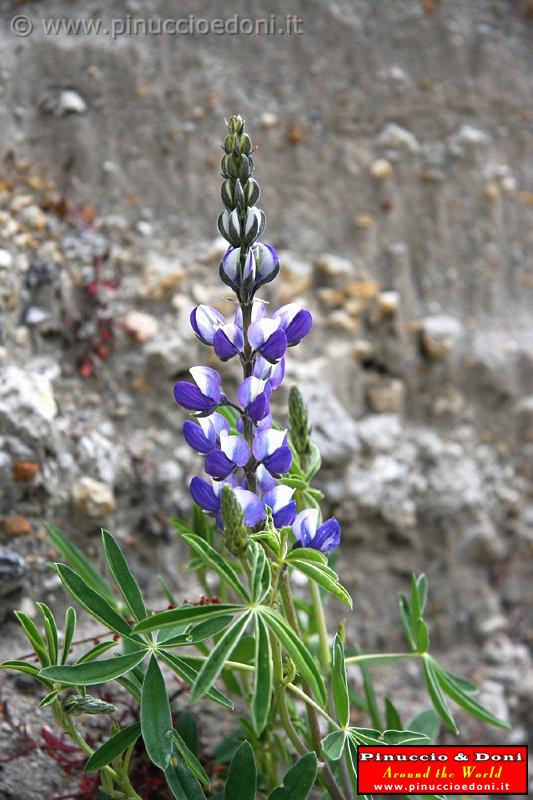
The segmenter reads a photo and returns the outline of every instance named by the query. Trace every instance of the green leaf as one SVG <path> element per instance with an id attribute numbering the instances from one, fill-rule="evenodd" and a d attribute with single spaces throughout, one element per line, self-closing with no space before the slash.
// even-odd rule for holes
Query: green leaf
<path id="1" fill-rule="evenodd" d="M 233 615 L 243 610 L 243 606 L 232 604 L 219 604 L 200 606 L 183 605 L 178 608 L 164 611 L 157 613 L 137 624 L 133 629 L 133 633 L 145 633 L 151 631 L 183 624 L 193 623 L 197 623 L 205 619 L 218 617 L 226 615 Z"/>
<path id="2" fill-rule="evenodd" d="M 77 617 L 75 609 L 72 607 L 68 607 L 65 614 L 64 636 L 62 649 L 61 662 L 63 664 L 67 661 L 75 631 Z"/>
<path id="3" fill-rule="evenodd" d="M 327 694 L 322 676 L 313 658 L 307 648 L 280 614 L 272 609 L 264 607 L 260 612 L 269 628 L 279 640 L 286 651 L 294 662 L 297 669 L 310 686 L 319 702 L 326 704 L 327 700 Z"/>
<path id="4" fill-rule="evenodd" d="M 107 601 L 84 581 L 79 575 L 66 565 L 57 563 L 56 568 L 63 584 L 68 593 L 90 614 L 111 629 L 125 636 L 131 635 L 131 628 L 127 623 Z"/>
<path id="5" fill-rule="evenodd" d="M 182 658 L 177 658 L 174 654 L 161 650 L 159 654 L 162 660 L 186 683 L 192 686 L 197 678 L 198 672 L 195 668 L 188 663 Z M 217 689 L 213 687 L 207 692 L 206 696 L 213 701 L 227 708 L 231 709 L 235 708 L 233 702 Z"/>
<path id="6" fill-rule="evenodd" d="M 181 538 L 185 541 L 201 560 L 211 567 L 234 591 L 244 601 L 249 602 L 250 598 L 248 592 L 241 582 L 237 574 L 229 562 L 225 559 L 212 547 L 207 542 L 196 535 L 191 533 L 180 533 Z"/>
<path id="7" fill-rule="evenodd" d="M 325 737 L 322 742 L 322 748 L 327 758 L 332 761 L 336 761 L 340 759 L 343 752 L 347 737 L 346 731 L 334 731 Z"/>
<path id="8" fill-rule="evenodd" d="M 264 550 L 262 546 L 256 542 L 250 541 L 253 551 L 251 586 L 253 603 L 260 603 L 266 595 L 270 589 L 271 581 L 270 563 L 267 558 Z"/>
<path id="9" fill-rule="evenodd" d="M 407 730 L 385 730 L 380 738 L 388 745 L 400 745 L 409 743 L 428 744 L 430 740 L 426 734 L 417 731 Z"/>
<path id="10" fill-rule="evenodd" d="M 210 783 L 209 779 L 205 771 L 195 755 L 190 749 L 177 730 L 175 728 L 172 733 L 175 746 L 186 767 L 190 770 L 200 783 L 209 788 Z"/>
<path id="11" fill-rule="evenodd" d="M 184 710 L 179 715 L 175 729 L 180 735 L 194 755 L 198 757 L 199 751 L 199 740 L 197 718 L 193 712 Z"/>
<path id="12" fill-rule="evenodd" d="M 509 724 L 503 720 L 499 719 L 472 697 L 459 689 L 456 683 L 451 680 L 445 671 L 437 663 L 432 660 L 431 663 L 434 669 L 439 686 L 455 703 L 464 709 L 473 716 L 488 724 L 507 729 L 511 727 Z"/>
<path id="13" fill-rule="evenodd" d="M 334 640 L 332 650 L 332 688 L 335 708 L 339 722 L 342 727 L 346 727 L 349 723 L 350 719 L 350 703 L 344 657 L 344 649 L 342 641 L 338 633 Z"/>
<path id="14" fill-rule="evenodd" d="M 387 696 L 384 700 L 386 722 L 387 728 L 397 730 L 403 730 L 403 726 L 401 722 L 400 716 L 396 708 L 392 702 Z"/>
<path id="15" fill-rule="evenodd" d="M 58 690 L 52 690 L 40 701 L 39 706 L 40 708 L 44 708 L 52 704 L 57 698 L 59 693 Z"/>
<path id="16" fill-rule="evenodd" d="M 30 617 L 22 611 L 14 611 L 15 615 L 22 626 L 30 643 L 43 666 L 47 666 L 50 664 L 50 660 L 47 648 L 44 639 Z"/>
<path id="17" fill-rule="evenodd" d="M 205 796 L 198 781 L 188 768 L 177 759 L 173 757 L 172 761 L 164 771 L 166 781 L 169 789 L 174 800 L 205 800 Z"/>
<path id="18" fill-rule="evenodd" d="M 280 540 L 273 533 L 266 531 L 262 531 L 251 535 L 250 538 L 253 541 L 259 542 L 263 542 L 279 557 L 281 554 Z"/>
<path id="19" fill-rule="evenodd" d="M 319 551 L 312 548 L 296 547 L 288 552 L 285 558 L 286 563 L 290 563 L 294 560 L 298 561 L 303 560 L 307 561 L 327 567 L 328 563 L 327 558 L 324 554 Z M 335 575 L 334 571 L 330 570 L 331 574 Z"/>
<path id="20" fill-rule="evenodd" d="M 348 592 L 340 583 L 336 575 L 330 568 L 323 565 L 316 564 L 306 559 L 300 559 L 294 556 L 288 562 L 291 567 L 297 569 L 309 578 L 319 584 L 323 589 L 336 597 L 343 603 L 352 609 L 353 605 L 352 600 Z M 306 548 L 298 548 L 297 552 L 302 549 Z"/>
<path id="21" fill-rule="evenodd" d="M 244 741 L 235 752 L 230 764 L 224 790 L 224 800 L 255 800 L 257 778 L 254 754 L 252 748 L 248 742 Z"/>
<path id="22" fill-rule="evenodd" d="M 102 530 L 102 538 L 106 560 L 112 575 L 128 607 L 138 622 L 147 617 L 147 613 L 140 589 L 130 569 L 122 550 L 112 535 L 107 530 Z"/>
<path id="23" fill-rule="evenodd" d="M 100 684 L 114 679 L 128 672 L 141 662 L 146 655 L 146 651 L 140 650 L 134 653 L 118 656 L 108 659 L 84 662 L 72 665 L 54 666 L 48 667 L 40 672 L 40 676 L 46 679 L 63 685 L 86 686 Z"/>
<path id="24" fill-rule="evenodd" d="M 366 664 L 360 662 L 359 666 L 363 681 L 363 685 L 365 697 L 367 703 L 368 711 L 370 717 L 373 725 L 380 729 L 384 728 L 376 697 L 370 673 Z"/>
<path id="25" fill-rule="evenodd" d="M 411 621 L 413 630 L 416 630 L 417 621 L 421 617 L 422 613 L 421 609 L 420 602 L 417 579 L 415 575 L 412 575 L 411 584 Z"/>
<path id="26" fill-rule="evenodd" d="M 141 724 L 137 721 L 116 733 L 100 746 L 87 761 L 84 768 L 84 772 L 88 773 L 98 771 L 110 763 L 124 752 L 138 739 L 141 734 Z"/>
<path id="27" fill-rule="evenodd" d="M 152 654 L 145 675 L 142 690 L 140 717 L 142 734 L 148 756 L 154 764 L 164 770 L 169 766 L 173 746 L 172 741 L 173 726 L 168 695 L 162 674 L 155 655 Z"/>
<path id="28" fill-rule="evenodd" d="M 211 687 L 223 668 L 225 660 L 229 658 L 232 652 L 239 640 L 252 616 L 252 611 L 237 617 L 217 643 L 204 663 L 197 676 L 192 690 L 191 699 L 194 702 L 202 697 Z"/>
<path id="29" fill-rule="evenodd" d="M 37 602 L 43 625 L 45 631 L 47 647 L 51 664 L 56 664 L 58 659 L 59 644 L 57 627 L 55 619 L 49 607 L 44 602 Z"/>
<path id="30" fill-rule="evenodd" d="M 419 617 L 416 622 L 416 627 L 417 649 L 419 653 L 427 653 L 429 649 L 429 632 L 427 626 L 422 617 Z"/>
<path id="31" fill-rule="evenodd" d="M 307 481 L 302 478 L 294 476 L 287 476 L 279 480 L 279 485 L 285 485 L 291 488 L 299 490 L 305 490 L 307 487 Z"/>
<path id="32" fill-rule="evenodd" d="M 410 647 L 416 652 L 417 647 L 411 624 L 411 612 L 408 600 L 403 594 L 399 594 L 399 606 L 402 623 L 406 637 Z"/>
<path id="33" fill-rule="evenodd" d="M 231 623 L 233 616 L 216 617 L 213 619 L 208 619 L 194 626 L 183 633 L 169 636 L 168 638 L 159 640 L 159 643 L 166 648 L 170 647 L 194 644 L 201 642 L 219 633 Z"/>
<path id="34" fill-rule="evenodd" d="M 117 646 L 118 642 L 113 640 L 109 641 L 100 642 L 94 646 L 88 651 L 79 658 L 75 663 L 79 664 L 95 660 L 97 658 L 105 652 L 106 652 L 113 647 Z"/>
<path id="35" fill-rule="evenodd" d="M 444 669 L 441 665 L 439 665 L 441 669 L 445 672 L 447 678 L 462 692 L 468 694 L 478 694 L 478 687 L 472 682 L 449 671 Z"/>
<path id="36" fill-rule="evenodd" d="M 427 709 L 414 716 L 407 724 L 407 728 L 424 734 L 429 738 L 431 742 L 434 742 L 439 731 L 440 727 L 440 718 L 433 709 Z"/>
<path id="37" fill-rule="evenodd" d="M 98 571 L 82 552 L 67 539 L 58 528 L 49 523 L 45 523 L 45 527 L 55 549 L 61 553 L 64 557 L 77 571 L 84 581 L 102 597 L 106 599 L 112 606 L 117 607 L 117 602 L 110 587 Z"/>
<path id="38" fill-rule="evenodd" d="M 37 678 L 39 674 L 39 667 L 22 660 L 6 660 L 0 664 L 0 668 L 13 670 L 27 674 L 33 677 Z"/>
<path id="39" fill-rule="evenodd" d="M 439 685 L 432 660 L 428 657 L 423 659 L 424 675 L 428 692 L 436 712 L 445 724 L 453 733 L 458 734 L 458 729 Z"/>
<path id="40" fill-rule="evenodd" d="M 267 722 L 270 708 L 273 681 L 272 674 L 272 655 L 270 638 L 268 630 L 260 614 L 255 614 L 255 675 L 251 707 L 251 714 L 254 730 L 257 736 L 260 736 Z"/>
<path id="41" fill-rule="evenodd" d="M 303 756 L 288 770 L 283 779 L 283 785 L 274 789 L 269 796 L 269 800 L 306 800 L 314 784 L 317 770 L 317 760 L 315 752 L 310 752 Z"/>
<path id="42" fill-rule="evenodd" d="M 375 729 L 356 727 L 352 727 L 347 730 L 351 739 L 355 744 L 370 745 L 382 745 L 383 743 L 381 737 L 381 731 Z"/>
<path id="43" fill-rule="evenodd" d="M 310 442 L 310 447 L 311 453 L 308 459 L 308 467 L 306 473 L 306 479 L 309 483 L 315 476 L 319 470 L 321 466 L 321 456 L 320 451 L 318 447 L 314 442 Z"/>
<path id="44" fill-rule="evenodd" d="M 417 580 L 417 588 L 419 600 L 420 614 L 423 615 L 425 609 L 427 598 L 427 579 L 425 575 L 421 574 Z"/>

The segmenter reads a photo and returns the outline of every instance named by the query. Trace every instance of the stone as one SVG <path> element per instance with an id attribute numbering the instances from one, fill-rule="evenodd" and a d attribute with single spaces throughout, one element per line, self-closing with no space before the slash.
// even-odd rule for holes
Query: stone
<path id="1" fill-rule="evenodd" d="M 490 143 L 490 136 L 483 131 L 468 124 L 463 124 L 456 133 L 451 136 L 448 143 L 448 147 L 451 154 L 460 157 L 464 156 L 470 150 L 475 151 L 481 148 L 484 149 Z"/>
<path id="2" fill-rule="evenodd" d="M 478 524 L 467 529 L 462 535 L 461 548 L 461 556 L 472 561 L 474 563 L 487 563 L 500 562 L 506 556 L 506 548 L 504 543 L 493 525 L 489 520 L 482 524 Z"/>
<path id="3" fill-rule="evenodd" d="M 47 376 L 13 365 L 8 365 L 0 371 L 0 426 L 6 432 L 11 432 L 25 441 L 34 444 L 50 435 L 52 428 L 52 423 L 58 413 L 51 382 Z"/>
<path id="4" fill-rule="evenodd" d="M 324 465 L 331 465 L 337 467 L 351 460 L 360 449 L 360 442 L 358 434 L 358 427 L 347 411 L 334 396 L 323 392 L 316 382 L 298 382 L 299 387 L 309 412 L 309 417 L 313 425 L 313 438 L 319 447 Z"/>
<path id="5" fill-rule="evenodd" d="M 115 499 L 112 489 L 107 485 L 90 477 L 86 476 L 77 481 L 72 488 L 71 494 L 74 507 L 77 512 L 85 517 L 94 520 L 104 520 L 113 514 L 115 507 Z"/>
<path id="6" fill-rule="evenodd" d="M 333 278 L 342 278 L 350 276 L 353 272 L 353 267 L 352 263 L 349 259 L 329 253 L 323 253 L 316 261 L 316 265 L 319 271 L 325 276 Z"/>
<path id="7" fill-rule="evenodd" d="M 377 299 L 378 307 L 383 314 L 392 316 L 398 311 L 400 303 L 400 294 L 396 291 L 388 290 L 390 291 L 385 291 L 379 292 Z"/>
<path id="8" fill-rule="evenodd" d="M 378 180 L 384 180 L 392 174 L 393 170 L 393 166 L 388 160 L 384 159 L 378 159 L 373 161 L 370 167 L 370 172 L 373 177 Z"/>
<path id="9" fill-rule="evenodd" d="M 3 518 L 2 522 L 3 534 L 8 539 L 18 538 L 17 537 L 30 535 L 32 531 L 31 525 L 28 519 L 21 515 L 11 515 Z"/>
<path id="10" fill-rule="evenodd" d="M 156 318 L 149 314 L 134 310 L 130 310 L 123 319 L 123 323 L 128 334 L 138 342 L 143 343 L 154 338 L 158 331 L 158 322 Z"/>
<path id="11" fill-rule="evenodd" d="M 261 114 L 260 119 L 260 123 L 263 128 L 269 129 L 273 128 L 277 126 L 279 121 L 277 116 L 275 113 L 266 111 Z"/>
<path id="12" fill-rule="evenodd" d="M 384 377 L 369 385 L 367 390 L 368 402 L 372 411 L 379 413 L 402 413 L 404 408 L 406 392 L 404 383 L 399 379 Z"/>
<path id="13" fill-rule="evenodd" d="M 387 452 L 393 450 L 398 442 L 402 434 L 402 428 L 399 416 L 396 414 L 384 414 L 382 415 L 373 415 L 360 420 L 357 426 L 358 434 L 361 441 L 368 449 L 374 452 Z"/>
<path id="14" fill-rule="evenodd" d="M 87 112 L 88 108 L 86 103 L 82 96 L 74 89 L 69 88 L 67 89 L 51 90 L 42 94 L 39 100 L 39 108 L 45 113 L 52 114 L 59 117 L 65 116 L 71 114 L 83 114 Z"/>
<path id="15" fill-rule="evenodd" d="M 104 428 L 103 424 L 98 430 L 93 430 L 82 436 L 77 443 L 76 448 L 77 464 L 85 471 L 92 474 L 104 484 L 113 485 L 118 478 L 121 468 L 125 472 L 127 462 L 125 458 L 124 447 L 117 439 L 114 428 L 109 422 Z"/>
<path id="16" fill-rule="evenodd" d="M 350 333 L 356 333 L 360 328 L 360 322 L 343 309 L 336 309 L 329 313 L 326 320 L 327 326 L 330 328 Z"/>
<path id="17" fill-rule="evenodd" d="M 0 545 L 0 598 L 2 598 L 0 605 L 0 619 L 4 619 L 6 615 L 11 612 L 13 605 L 11 600 L 3 600 L 22 588 L 24 578 L 28 570 L 28 565 L 23 557 L 11 549 L 3 545 Z"/>
<path id="18" fill-rule="evenodd" d="M 458 345 L 464 335 L 464 327 L 460 320 L 447 315 L 436 315 L 423 318 L 421 333 L 423 350 L 429 357 L 435 360 L 439 360 L 447 358 Z"/>
<path id="19" fill-rule="evenodd" d="M 369 213 L 363 212 L 355 215 L 354 220 L 356 227 L 365 230 L 372 228 L 375 224 L 375 218 Z"/>
<path id="20" fill-rule="evenodd" d="M 309 262 L 305 261 L 297 256 L 291 251 L 284 250 L 279 253 L 281 268 L 281 278 L 277 287 L 279 299 L 282 304 L 291 302 L 302 295 L 310 288 L 313 278 L 313 267 Z"/>
<path id="21" fill-rule="evenodd" d="M 167 293 L 173 290 L 182 283 L 185 277 L 185 271 L 181 263 L 175 258 L 171 257 L 155 252 L 150 252 L 146 258 L 146 262 L 143 269 L 143 279 L 138 291 L 139 296 L 146 299 L 155 300 L 160 300 L 164 299 Z"/>
<path id="22" fill-rule="evenodd" d="M 346 284 L 344 288 L 347 294 L 357 299 L 369 300 L 376 298 L 379 294 L 381 288 L 378 282 L 370 280 L 359 280 Z"/>
<path id="23" fill-rule="evenodd" d="M 10 253 L 6 250 L 0 248 L 0 269 L 10 269 L 13 263 L 13 258 Z"/>
<path id="24" fill-rule="evenodd" d="M 39 463 L 30 461 L 16 461 L 12 467 L 11 473 L 13 481 L 22 483 L 31 482 L 36 476 L 39 473 L 40 467 Z"/>
<path id="25" fill-rule="evenodd" d="M 403 150 L 412 154 L 417 154 L 420 150 L 420 145 L 414 134 L 398 125 L 394 123 L 389 123 L 380 133 L 377 140 L 379 145 L 385 148 Z"/>

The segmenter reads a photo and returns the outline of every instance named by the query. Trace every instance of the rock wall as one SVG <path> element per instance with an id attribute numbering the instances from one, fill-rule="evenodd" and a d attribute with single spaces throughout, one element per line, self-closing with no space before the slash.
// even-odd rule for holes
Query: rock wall
<path id="1" fill-rule="evenodd" d="M 47 566 L 50 553 L 42 521 L 51 518 L 98 559 L 98 528 L 104 524 L 126 542 L 143 585 L 157 594 L 156 572 L 176 581 L 180 594 L 196 590 L 181 576 L 184 553 L 175 543 L 166 519 L 191 508 L 185 484 L 200 464 L 180 439 L 181 415 L 170 396 L 173 380 L 206 356 L 188 329 L 190 305 L 204 301 L 231 312 L 217 281 L 217 264 L 225 244 L 212 237 L 219 204 L 218 147 L 224 116 L 237 110 L 249 119 L 268 222 L 267 238 L 282 250 L 282 273 L 273 303 L 300 299 L 312 309 L 316 324 L 298 359 L 289 359 L 287 384 L 298 382 L 307 399 L 325 463 L 319 482 L 344 529 L 339 569 L 357 601 L 349 636 L 368 647 L 400 648 L 395 597 L 413 570 L 425 570 L 430 577 L 432 637 L 458 671 L 476 672 L 487 703 L 513 720 L 517 742 L 531 723 L 531 596 L 533 420 L 532 247 L 532 16 L 531 3 L 433 0 L 327 2 L 298 0 L 289 10 L 303 19 L 301 36 L 124 36 L 44 36 L 41 18 L 99 15 L 96 3 L 1 5 L 0 126 L 0 294 L 3 310 L 0 355 L 0 604 L 3 616 L 17 603 L 33 614 L 37 598 L 58 604 L 62 595 Z M 131 16 L 177 16 L 173 3 L 126 2 Z M 283 3 L 232 4 L 243 17 L 286 15 Z M 8 29 L 14 12 L 28 14 L 35 24 L 32 35 L 18 39 Z M 223 16 L 219 3 L 195 3 L 196 17 Z M 7 615 L 5 642 L 17 630 Z M 282 417 L 287 397 L 282 390 L 277 404 Z M 409 707 L 422 701 L 413 689 Z"/>

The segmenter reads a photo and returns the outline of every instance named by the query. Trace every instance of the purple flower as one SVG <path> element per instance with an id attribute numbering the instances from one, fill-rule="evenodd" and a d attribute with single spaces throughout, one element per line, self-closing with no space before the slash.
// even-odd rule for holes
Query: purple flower
<path id="1" fill-rule="evenodd" d="M 229 433 L 230 425 L 226 418 L 221 414 L 217 412 L 207 417 L 199 418 L 198 423 L 187 420 L 184 422 L 183 429 L 184 438 L 193 450 L 205 455 L 218 446 L 220 434 L 223 432 Z"/>
<path id="2" fill-rule="evenodd" d="M 274 312 L 273 317 L 281 319 L 281 327 L 285 332 L 287 338 L 287 342 L 289 347 L 297 345 L 307 334 L 310 330 L 312 326 L 312 315 L 308 310 L 295 303 L 291 303 L 284 306 Z"/>
<path id="3" fill-rule="evenodd" d="M 255 280 L 256 270 L 255 258 L 251 249 L 248 251 L 245 262 L 241 269 L 241 248 L 230 246 L 227 250 L 220 263 L 219 272 L 222 281 L 232 288 L 232 290 L 238 294 L 244 289 L 250 292 L 253 286 Z"/>
<path id="4" fill-rule="evenodd" d="M 197 412 L 203 416 L 209 415 L 215 411 L 221 400 L 221 377 L 217 371 L 208 367 L 193 367 L 189 371 L 195 383 L 187 381 L 178 381 L 174 386 L 174 395 L 176 402 L 186 409 Z"/>
<path id="5" fill-rule="evenodd" d="M 285 359 L 283 358 L 274 366 L 260 355 L 256 357 L 253 370 L 253 375 L 261 380 L 269 381 L 268 382 L 273 390 L 277 389 L 281 384 L 284 378 L 285 372 Z"/>
<path id="6" fill-rule="evenodd" d="M 213 449 L 207 454 L 205 462 L 205 468 L 207 473 L 216 480 L 221 480 L 225 478 L 238 467 L 243 467 L 248 463 L 250 456 L 250 449 L 245 439 L 237 435 L 231 435 L 223 430 L 220 435 L 220 449 Z"/>
<path id="7" fill-rule="evenodd" d="M 248 340 L 253 349 L 258 352 L 269 362 L 273 364 L 279 361 L 285 354 L 287 347 L 287 338 L 285 332 L 281 327 L 281 318 L 272 319 L 265 317 L 251 324 L 248 330 Z"/>
<path id="8" fill-rule="evenodd" d="M 275 249 L 269 244 L 258 243 L 255 248 L 256 270 L 255 289 L 273 280 L 278 274 L 280 267 L 278 255 Z"/>
<path id="9" fill-rule="evenodd" d="M 262 497 L 264 505 L 270 507 L 272 511 L 274 525 L 278 528 L 280 528 L 286 525 L 290 525 L 294 522 L 297 508 L 296 503 L 292 498 L 295 490 L 287 486 L 279 485 L 272 489 Z"/>
<path id="10" fill-rule="evenodd" d="M 292 527 L 296 538 L 296 542 L 295 547 L 309 547 L 318 550 L 327 555 L 339 547 L 341 534 L 339 522 L 333 517 L 327 520 L 317 528 L 318 518 L 319 513 L 317 509 L 306 509 L 297 515 Z"/>
<path id="11" fill-rule="evenodd" d="M 258 422 L 265 418 L 269 413 L 269 403 L 271 392 L 271 388 L 268 382 L 259 380 L 257 377 L 252 376 L 243 380 L 237 391 L 237 401 L 251 419 Z"/>
<path id="12" fill-rule="evenodd" d="M 270 413 L 260 421 L 256 423 L 255 431 L 257 432 L 261 430 L 270 429 L 273 425 L 273 421 L 272 416 Z M 244 425 L 242 417 L 239 415 L 236 422 L 236 429 L 240 434 L 244 435 Z"/>
<path id="13" fill-rule="evenodd" d="M 289 470 L 292 462 L 292 457 L 290 449 L 287 443 L 287 431 L 282 431 L 271 428 L 271 429 L 259 432 L 255 435 L 252 446 L 253 454 L 257 461 L 265 467 L 271 475 L 278 478 Z"/>
<path id="14" fill-rule="evenodd" d="M 225 325 L 225 320 L 223 315 L 214 308 L 206 305 L 199 305 L 194 308 L 190 315 L 190 323 L 193 330 L 196 335 L 201 342 L 208 345 L 213 345 L 214 338 L 215 334 L 219 328 Z"/>
<path id="15" fill-rule="evenodd" d="M 244 339 L 242 329 L 235 324 L 224 324 L 215 332 L 213 340 L 215 353 L 222 361 L 227 361 L 242 351 L 244 347 Z"/>
<path id="16" fill-rule="evenodd" d="M 257 488 L 262 494 L 267 493 L 277 485 L 277 481 L 270 473 L 263 464 L 259 464 L 257 467 L 255 472 Z"/>
<path id="17" fill-rule="evenodd" d="M 249 527 L 254 527 L 266 517 L 263 503 L 255 494 L 237 485 L 235 481 L 231 475 L 225 482 L 213 483 L 198 477 L 193 478 L 190 485 L 190 492 L 195 503 L 208 513 L 216 517 L 218 526 L 222 531 L 222 523 L 220 513 L 222 485 L 227 484 L 233 486 L 235 494 L 243 512 L 244 522 Z"/>

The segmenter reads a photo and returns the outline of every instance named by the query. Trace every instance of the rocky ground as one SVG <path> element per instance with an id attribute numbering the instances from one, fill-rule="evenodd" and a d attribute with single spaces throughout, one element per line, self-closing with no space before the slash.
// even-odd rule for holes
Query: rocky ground
<path id="1" fill-rule="evenodd" d="M 155 598 L 160 572 L 182 597 L 195 591 L 183 571 L 184 552 L 176 542 L 166 519 L 190 513 L 187 483 L 199 463 L 180 439 L 182 416 L 172 398 L 172 384 L 193 363 L 210 363 L 187 326 L 190 306 L 201 301 L 230 312 L 216 274 L 224 242 L 210 238 L 218 205 L 217 146 L 224 114 L 240 109 L 250 120 L 271 240 L 281 249 L 282 271 L 275 294 L 264 292 L 274 304 L 299 299 L 313 310 L 316 328 L 288 364 L 287 386 L 297 382 L 307 398 L 325 464 L 318 482 L 344 529 L 339 571 L 354 595 L 356 610 L 348 624 L 349 638 L 368 649 L 395 649 L 401 646 L 396 598 L 414 571 L 426 571 L 430 580 L 430 619 L 435 652 L 450 666 L 481 684 L 483 702 L 514 725 L 511 735 L 481 727 L 461 716 L 463 741 L 526 742 L 532 726 L 532 567 L 533 363 L 531 236 L 533 185 L 528 162 L 533 142 L 531 108 L 531 3 L 514 2 L 302 3 L 293 9 L 304 17 L 304 35 L 293 41 L 245 39 L 127 39 L 114 43 L 35 35 L 18 40 L 2 29 L 0 211 L 0 573 L 1 657 L 26 650 L 10 612 L 16 606 L 35 616 L 37 599 L 61 608 L 63 594 L 47 563 L 53 555 L 42 522 L 52 519 L 101 565 L 97 531 L 104 524 L 125 543 L 143 587 Z M 50 797 L 67 791 L 62 774 L 42 753 L 2 765 L 0 797 L 30 800 L 45 773 Z M 406 715 L 425 704 L 419 676 L 406 667 L 396 672 L 375 670 L 381 686 L 393 691 Z M 25 681 L 2 675 L 1 700 L 36 731 L 46 714 L 35 711 L 36 697 Z M 26 3 L 20 8 L 37 18 L 43 4 Z M 279 391 L 278 413 L 285 416 L 286 389 Z M 50 2 L 46 13 L 65 14 L 63 4 Z M 127 5 L 131 13 L 149 13 L 139 2 Z M 205 2 L 197 13 L 213 14 L 213 6 Z M 12 10 L 6 2 L 2 19 L 8 23 Z M 6 722 L 1 735 L 12 752 Z M 268 13 L 283 13 L 271 0 Z M 79 14 L 97 11 L 87 2 Z M 343 612 L 331 605 L 332 621 Z"/>

